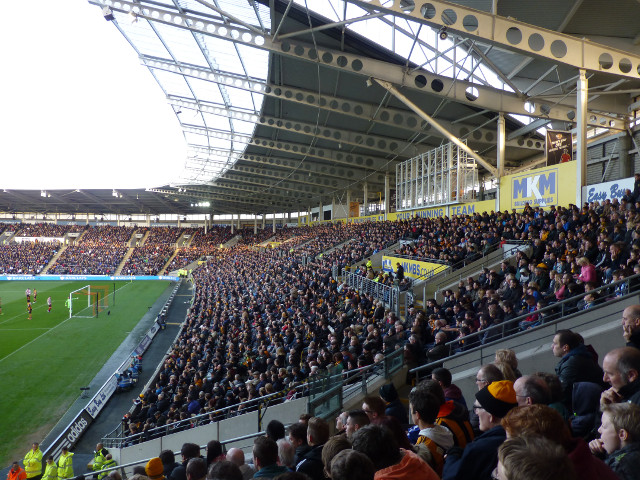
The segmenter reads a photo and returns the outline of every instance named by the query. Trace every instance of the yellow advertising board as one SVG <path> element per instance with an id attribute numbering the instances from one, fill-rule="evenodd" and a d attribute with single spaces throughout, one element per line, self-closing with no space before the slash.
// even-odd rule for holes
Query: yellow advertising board
<path id="1" fill-rule="evenodd" d="M 395 272 L 397 263 L 400 263 L 403 267 L 405 276 L 414 279 L 431 275 L 434 275 L 450 268 L 449 266 L 436 263 L 425 262 L 421 261 L 389 256 L 383 256 L 382 261 L 382 269 L 386 272 Z"/>
<path id="2" fill-rule="evenodd" d="M 469 203 L 459 204 L 453 205 L 449 205 L 449 217 L 460 215 L 472 215 L 476 213 L 482 214 L 484 212 L 490 212 L 496 210 L 496 199 L 491 199 L 493 200 L 488 200 Z"/>
<path id="3" fill-rule="evenodd" d="M 353 218 L 349 218 L 349 223 L 358 223 L 371 222 L 384 221 L 385 214 L 379 214 L 377 215 L 362 216 Z"/>
<path id="4" fill-rule="evenodd" d="M 414 217 L 427 218 L 438 218 L 443 217 L 447 215 L 447 206 L 439 206 L 439 207 L 399 212 L 391 213 L 387 214 L 387 220 L 395 221 L 396 220 L 406 220 L 410 219 Z"/>
<path id="5" fill-rule="evenodd" d="M 577 161 L 569 162 L 527 171 L 521 173 L 505 176 L 500 179 L 500 210 L 522 210 L 527 202 L 532 207 L 566 206 L 576 203 L 576 173 Z"/>

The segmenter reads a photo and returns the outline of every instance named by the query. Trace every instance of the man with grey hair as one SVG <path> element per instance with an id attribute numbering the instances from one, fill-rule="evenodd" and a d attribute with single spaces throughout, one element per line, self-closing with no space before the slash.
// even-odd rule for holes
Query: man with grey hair
<path id="1" fill-rule="evenodd" d="M 623 336 L 627 343 L 627 347 L 632 347 L 640 349 L 640 305 L 632 305 L 623 309 L 622 319 Z"/>
<path id="2" fill-rule="evenodd" d="M 550 389 L 546 383 L 542 378 L 527 375 L 516 379 L 513 386 L 516 393 L 516 398 L 518 406 L 538 404 L 548 405 L 550 403 L 551 395 Z"/>
<path id="3" fill-rule="evenodd" d="M 291 469 L 295 468 L 295 447 L 286 439 L 282 438 L 277 441 L 278 449 L 278 456 L 280 465 L 285 466 Z"/>
<path id="4" fill-rule="evenodd" d="M 242 474 L 244 480 L 248 480 L 252 478 L 255 472 L 253 468 L 245 463 L 245 457 L 244 453 L 241 449 L 237 448 L 232 448 L 227 452 L 226 459 L 231 462 L 238 466 Z"/>

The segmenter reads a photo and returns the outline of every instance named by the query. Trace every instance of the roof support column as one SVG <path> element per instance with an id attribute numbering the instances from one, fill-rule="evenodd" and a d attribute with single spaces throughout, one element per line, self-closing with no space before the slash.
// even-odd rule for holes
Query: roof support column
<path id="1" fill-rule="evenodd" d="M 492 175 L 497 176 L 497 169 L 490 164 L 442 126 L 440 123 L 424 112 L 410 100 L 396 89 L 390 82 L 388 82 L 374 78 L 371 78 L 393 95 L 424 120 L 430 124 L 450 141 L 458 146 L 479 163 L 483 167 L 491 173 Z M 586 102 L 585 104 L 585 125 L 586 123 Z"/>
<path id="2" fill-rule="evenodd" d="M 335 216 L 335 212 L 336 206 L 335 197 L 332 197 L 331 210 L 331 220 L 333 221 Z"/>
<path id="3" fill-rule="evenodd" d="M 505 143 L 506 139 L 505 132 L 505 124 L 504 113 L 500 112 L 498 117 L 497 124 L 497 175 L 498 181 L 504 174 L 505 150 Z"/>
<path id="4" fill-rule="evenodd" d="M 263 214 L 262 217 L 262 227 L 263 231 L 265 229 L 266 221 L 266 214 Z"/>
<path id="5" fill-rule="evenodd" d="M 319 206 L 318 221 L 322 221 L 324 220 L 323 209 L 322 199 L 320 199 L 319 202 Z"/>
<path id="6" fill-rule="evenodd" d="M 384 185 L 384 190 L 385 212 L 385 218 L 386 220 L 386 215 L 388 215 L 390 211 L 390 178 L 388 173 L 385 174 Z"/>
<path id="7" fill-rule="evenodd" d="M 231 233 L 233 236 L 234 232 L 234 214 L 231 214 Z"/>
<path id="8" fill-rule="evenodd" d="M 504 113 L 500 112 L 498 117 L 497 124 L 497 172 L 496 176 L 497 180 L 497 190 L 496 196 L 498 204 L 500 200 L 500 182 L 501 178 L 504 174 L 505 152 L 505 141 L 506 141 Z M 499 204 L 497 209 L 500 209 Z"/>
<path id="9" fill-rule="evenodd" d="M 363 187 L 363 198 L 364 212 L 364 216 L 368 216 L 368 186 L 367 182 L 364 182 Z"/>
<path id="10" fill-rule="evenodd" d="M 257 235 L 257 214 L 254 214 L 254 235 Z"/>
<path id="11" fill-rule="evenodd" d="M 587 159 L 587 110 L 588 88 L 588 81 L 585 69 L 580 69 L 577 85 L 576 114 L 576 128 L 577 146 L 576 159 L 577 163 L 576 196 L 576 205 L 581 205 L 581 196 L 582 188 L 586 183 Z"/>
<path id="12" fill-rule="evenodd" d="M 351 201 L 351 193 L 348 189 L 347 191 L 346 208 L 346 224 L 350 223 L 349 222 L 350 207 Z"/>
<path id="13" fill-rule="evenodd" d="M 619 167 L 619 172 L 618 174 L 619 178 L 625 178 L 634 175 L 634 163 L 631 156 L 629 154 L 629 150 L 631 150 L 632 138 L 628 128 L 624 135 L 620 136 L 618 139 L 618 145 L 617 150 L 619 157 L 618 163 Z"/>
<path id="14" fill-rule="evenodd" d="M 274 211 L 273 218 L 272 231 L 275 235 L 276 231 L 276 214 Z"/>

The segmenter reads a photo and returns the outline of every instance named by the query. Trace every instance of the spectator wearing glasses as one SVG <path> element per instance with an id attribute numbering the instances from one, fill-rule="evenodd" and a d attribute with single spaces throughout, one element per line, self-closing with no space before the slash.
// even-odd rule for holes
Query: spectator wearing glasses
<path id="1" fill-rule="evenodd" d="M 479 428 L 483 432 L 463 449 L 454 447 L 448 451 L 444 466 L 442 480 L 459 480 L 471 478 L 479 480 L 489 480 L 498 460 L 498 448 L 504 441 L 506 437 L 505 431 L 501 424 L 502 418 L 513 408 L 517 406 L 516 394 L 511 381 L 501 380 L 492 383 L 484 387 L 477 392 L 473 408 L 479 418 Z"/>

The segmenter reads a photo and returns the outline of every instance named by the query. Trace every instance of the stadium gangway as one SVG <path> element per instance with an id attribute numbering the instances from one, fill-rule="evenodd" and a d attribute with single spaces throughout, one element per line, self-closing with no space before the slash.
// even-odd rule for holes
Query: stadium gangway
<path id="1" fill-rule="evenodd" d="M 121 470 L 122 479 L 128 478 L 125 474 L 125 469 L 141 465 L 145 465 L 150 459 L 156 457 L 151 457 L 124 464 L 111 467 L 96 471 L 87 472 L 68 479 L 69 480 L 84 480 L 88 478 L 95 478 L 99 474 L 104 473 L 108 474 L 113 471 Z M 255 433 L 226 440 L 220 442 L 223 447 L 223 451 L 226 450 L 225 446 L 233 444 L 237 448 L 244 450 L 252 446 L 253 442 L 248 442 L 257 437 L 266 435 L 266 431 L 259 431 Z M 206 450 L 207 445 L 200 445 L 200 450 Z M 175 451 L 174 453 L 179 459 L 180 451 Z M 246 445 L 241 444 L 246 441 Z"/>
<path id="2" fill-rule="evenodd" d="M 400 304 L 399 300 L 400 290 L 398 286 L 389 286 L 376 282 L 358 274 L 344 271 L 344 283 L 360 292 L 370 295 L 375 299 L 383 301 L 386 307 L 395 312 L 399 317 Z"/>
<path id="3" fill-rule="evenodd" d="M 557 324 L 567 316 L 579 314 L 590 310 L 578 310 L 577 303 L 588 295 L 596 293 L 606 295 L 602 300 L 596 303 L 597 307 L 612 304 L 637 293 L 640 289 L 640 273 L 619 281 L 610 283 L 559 302 L 554 303 L 533 312 L 527 313 L 479 332 L 467 335 L 463 338 L 466 345 L 472 344 L 472 347 L 461 347 L 460 339 L 450 341 L 445 344 L 449 349 L 449 355 L 439 360 L 422 365 L 410 370 L 408 375 L 414 375 L 416 384 L 420 381 L 422 371 L 429 374 L 433 369 L 442 366 L 443 362 L 458 358 L 470 352 L 481 351 L 487 348 L 493 352 L 495 351 L 494 345 L 506 338 L 513 338 L 524 335 L 528 332 L 553 324 Z M 520 330 L 519 324 L 530 316 L 541 313 L 546 315 L 545 319 L 535 326 L 526 330 Z M 622 285 L 625 295 L 618 297 L 613 297 L 616 287 Z M 489 342 L 482 344 L 480 337 L 489 332 L 492 338 Z"/>
<path id="4" fill-rule="evenodd" d="M 267 408 L 276 402 L 280 403 L 281 399 L 294 391 L 294 399 L 303 396 L 308 396 L 309 383 L 304 383 L 291 390 L 285 390 L 243 402 L 210 412 L 208 412 L 169 424 L 132 435 L 124 436 L 125 433 L 122 429 L 122 423 L 100 441 L 106 448 L 120 448 L 193 428 L 258 410 L 260 412 L 258 425 L 256 425 L 256 431 L 261 429 L 261 420 Z"/>

